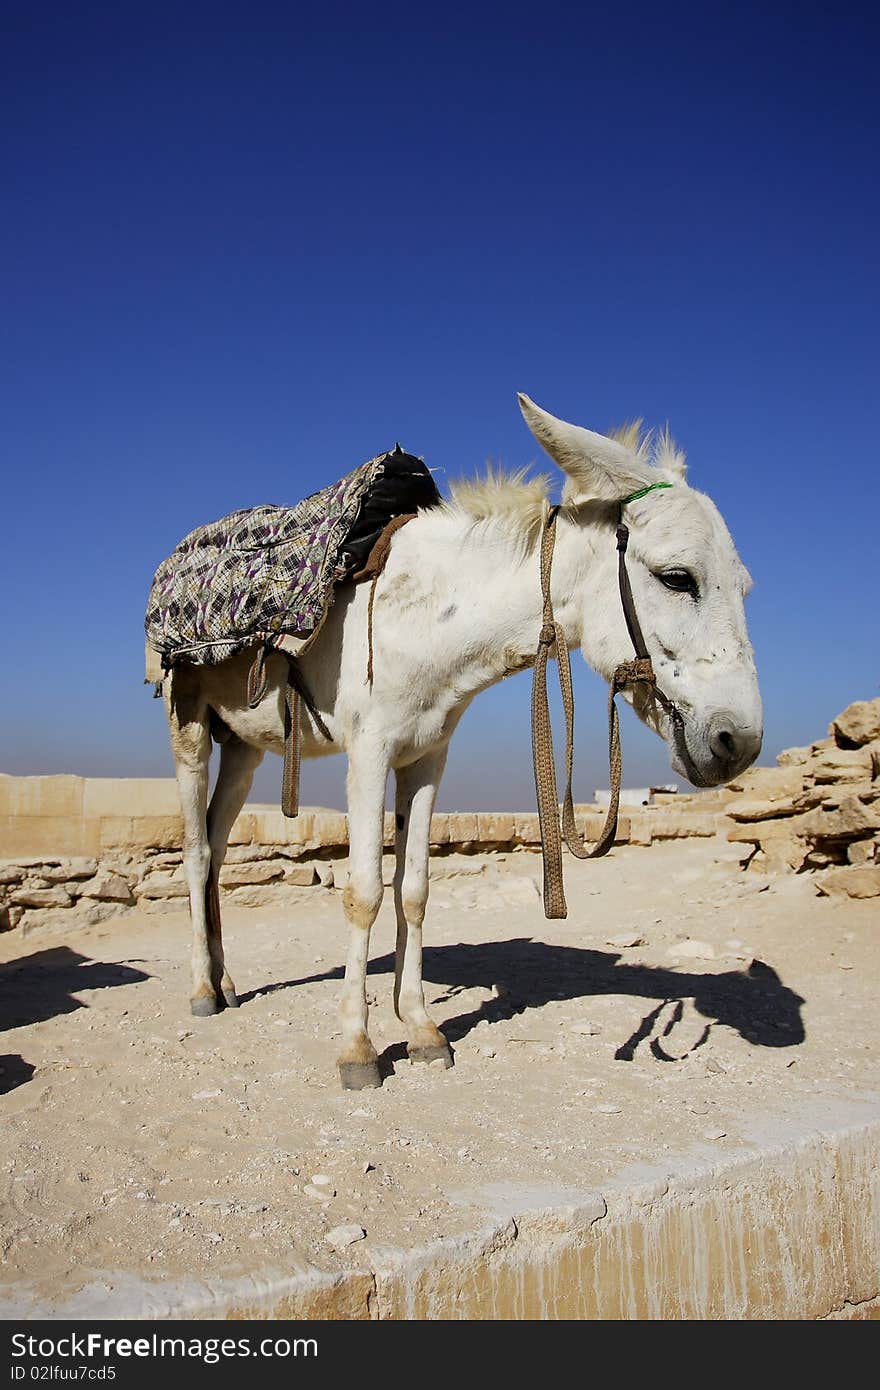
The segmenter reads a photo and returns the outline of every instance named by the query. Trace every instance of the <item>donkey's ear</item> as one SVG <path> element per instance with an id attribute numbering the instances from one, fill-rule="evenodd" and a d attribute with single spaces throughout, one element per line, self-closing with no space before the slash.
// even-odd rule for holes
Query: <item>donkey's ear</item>
<path id="1" fill-rule="evenodd" d="M 588 499 L 619 500 L 656 479 L 656 470 L 623 445 L 603 435 L 558 419 L 539 407 L 527 396 L 520 393 L 518 399 L 526 423 L 540 444 L 568 476 L 569 483 L 565 490 L 565 500 L 571 502 Z"/>

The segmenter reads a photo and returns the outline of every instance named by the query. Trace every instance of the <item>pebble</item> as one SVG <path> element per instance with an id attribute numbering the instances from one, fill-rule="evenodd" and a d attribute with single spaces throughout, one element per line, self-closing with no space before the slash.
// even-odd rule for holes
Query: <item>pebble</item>
<path id="1" fill-rule="evenodd" d="M 496 1055 L 496 1049 L 491 1046 L 482 1046 L 477 1049 L 480 1055 L 487 1058 L 494 1058 Z"/>
<path id="2" fill-rule="evenodd" d="M 192 1093 L 192 1099 L 196 1101 L 206 1100 L 216 1098 L 222 1095 L 222 1091 L 218 1089 L 216 1090 L 205 1090 Z"/>
<path id="3" fill-rule="evenodd" d="M 726 1137 L 726 1132 L 721 1129 L 712 1129 L 705 1131 L 703 1136 L 705 1140 L 714 1141 Z"/>
<path id="4" fill-rule="evenodd" d="M 673 945 L 669 948 L 668 955 L 673 958 L 710 960 L 715 958 L 715 951 L 711 944 L 695 939 L 688 939 Z"/>
<path id="5" fill-rule="evenodd" d="M 710 1057 L 705 1060 L 704 1066 L 706 1071 L 713 1074 L 726 1074 L 726 1068 L 714 1059 Z"/>
<path id="6" fill-rule="evenodd" d="M 602 1103 L 592 1107 L 593 1113 L 606 1114 L 614 1114 L 621 1113 L 621 1107 L 613 1103 Z"/>
<path id="7" fill-rule="evenodd" d="M 375 1165 L 370 1161 L 366 1161 L 362 1166 L 362 1172 L 366 1174 L 372 1171 L 375 1171 Z"/>
<path id="8" fill-rule="evenodd" d="M 311 1178 L 312 1184 L 317 1187 L 329 1187 L 331 1184 L 331 1179 L 329 1176 L 322 1174 L 313 1174 Z"/>
<path id="9" fill-rule="evenodd" d="M 575 1024 L 571 1026 L 570 1031 L 576 1034 L 587 1036 L 592 1036 L 600 1034 L 603 1031 L 600 1025 L 592 1021 L 587 1020 Z"/>
<path id="10" fill-rule="evenodd" d="M 329 1202 L 336 1194 L 335 1190 L 331 1187 L 317 1187 L 312 1184 L 306 1184 L 302 1190 L 304 1195 L 314 1200 L 325 1202 Z"/>
<path id="11" fill-rule="evenodd" d="M 622 933 L 606 939 L 606 944 L 621 949 L 632 948 L 644 944 L 644 940 L 641 934 L 635 930 L 630 932 Z"/>
<path id="12" fill-rule="evenodd" d="M 350 1224 L 332 1228 L 324 1237 L 324 1241 L 334 1249 L 340 1251 L 365 1238 L 366 1230 L 358 1225 Z"/>

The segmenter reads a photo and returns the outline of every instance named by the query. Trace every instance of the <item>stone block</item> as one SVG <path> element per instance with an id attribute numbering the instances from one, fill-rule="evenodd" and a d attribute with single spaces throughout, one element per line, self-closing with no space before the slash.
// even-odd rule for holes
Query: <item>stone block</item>
<path id="1" fill-rule="evenodd" d="M 513 841 L 515 833 L 515 816 L 511 813 L 496 813 L 480 812 L 477 816 L 478 840 L 484 844 L 508 844 Z"/>
<path id="2" fill-rule="evenodd" d="M 180 847 L 183 840 L 183 816 L 104 817 L 95 823 L 99 826 L 99 845 L 101 850 L 121 848 L 142 848 L 149 847 L 168 850 Z"/>
<path id="3" fill-rule="evenodd" d="M 334 848 L 348 845 L 348 825 L 347 818 L 343 813 L 327 810 L 323 810 L 315 813 L 311 839 L 315 847 Z"/>
<path id="4" fill-rule="evenodd" d="M 521 845 L 540 845 L 540 825 L 537 813 L 516 813 L 514 818 L 515 830 L 515 838 Z"/>
<path id="5" fill-rule="evenodd" d="M 477 817 L 475 813 L 452 813 L 447 816 L 450 844 L 470 844 L 478 841 L 478 830 Z"/>
<path id="6" fill-rule="evenodd" d="M 436 813 L 432 817 L 431 825 L 430 842 L 433 845 L 447 845 L 449 842 L 449 832 L 448 815 L 444 814 Z"/>
<path id="7" fill-rule="evenodd" d="M 85 823 L 81 817 L 0 815 L 0 856 L 7 858 L 45 854 L 47 856 L 85 855 L 95 851 L 99 848 L 97 825 Z"/>
<path id="8" fill-rule="evenodd" d="M 714 836 L 716 832 L 716 818 L 714 813 L 684 807 L 678 810 L 674 808 L 659 810 L 650 819 L 653 840 Z"/>
<path id="9" fill-rule="evenodd" d="M 59 775 L 20 777 L 0 773 L 0 817 L 25 817 L 79 819 L 83 812 L 83 794 L 84 778 L 72 775 Z"/>
<path id="10" fill-rule="evenodd" d="M 219 880 L 222 887 L 234 887 L 250 884 L 258 884 L 270 882 L 281 878 L 285 874 L 285 864 L 276 860 L 261 860 L 248 863 L 227 863 L 221 868 Z"/>
<path id="11" fill-rule="evenodd" d="M 652 820 L 650 814 L 641 815 L 635 812 L 629 815 L 630 831 L 629 843 L 636 845 L 647 846 L 651 845 L 653 838 Z"/>
<path id="12" fill-rule="evenodd" d="M 101 820 L 105 818 L 161 818 L 180 816 L 180 802 L 176 778 L 88 778 L 83 781 L 82 813 L 86 820 Z"/>

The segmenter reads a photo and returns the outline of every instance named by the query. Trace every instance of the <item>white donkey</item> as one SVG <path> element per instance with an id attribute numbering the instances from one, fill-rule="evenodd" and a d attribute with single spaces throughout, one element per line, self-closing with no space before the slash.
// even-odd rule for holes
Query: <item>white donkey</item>
<path id="1" fill-rule="evenodd" d="M 351 934 L 341 1002 L 342 1043 L 338 1063 L 343 1088 L 381 1085 L 377 1054 L 370 1039 L 365 985 L 370 933 L 382 899 L 383 812 L 388 769 L 396 774 L 396 963 L 394 1001 L 412 1060 L 452 1059 L 447 1042 L 426 1011 L 422 983 L 422 927 L 428 895 L 430 823 L 451 735 L 474 695 L 534 662 L 543 620 L 538 545 L 549 508 L 547 480 L 493 475 L 454 487 L 452 501 L 423 511 L 396 534 L 374 597 L 372 685 L 365 681 L 368 653 L 368 585 L 343 586 L 317 639 L 299 665 L 333 743 L 328 743 L 301 700 L 302 753 L 306 758 L 345 750 L 348 758 L 349 877 L 342 899 Z M 631 586 L 659 687 L 682 712 L 690 769 L 681 765 L 667 714 L 646 695 L 626 693 L 638 712 L 669 744 L 673 768 L 712 786 L 728 781 L 753 762 L 762 747 L 761 705 L 742 601 L 751 583 L 714 503 L 686 484 L 684 460 L 666 434 L 649 446 L 632 430 L 611 438 L 562 422 L 521 395 L 520 405 L 531 431 L 566 475 L 552 570 L 552 604 L 570 649 L 581 647 L 588 663 L 607 679 L 633 653 L 617 587 L 615 538 L 620 501 L 659 481 L 673 484 L 626 503 Z M 257 708 L 249 709 L 246 685 L 252 654 L 245 652 L 217 666 L 179 665 L 164 685 L 185 828 L 184 865 L 189 887 L 193 933 L 192 1012 L 204 1016 L 238 1003 L 222 948 L 217 882 L 231 830 L 265 751 L 283 752 L 287 658 L 277 653 L 267 658 L 268 692 Z M 208 806 L 208 763 L 217 720 L 232 734 L 221 744 L 219 778 Z"/>

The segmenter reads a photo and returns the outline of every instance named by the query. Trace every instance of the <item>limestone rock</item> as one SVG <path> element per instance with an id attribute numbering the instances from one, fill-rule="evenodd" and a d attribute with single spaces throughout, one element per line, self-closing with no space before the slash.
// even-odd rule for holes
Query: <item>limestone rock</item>
<path id="1" fill-rule="evenodd" d="M 811 816 L 824 813 L 820 812 L 812 812 L 764 820 L 738 823 L 727 831 L 727 840 L 734 843 L 749 843 L 765 845 L 770 840 L 789 841 L 806 834 Z"/>
<path id="2" fill-rule="evenodd" d="M 795 747 L 784 750 L 777 755 L 777 765 L 781 767 L 800 766 L 808 762 L 811 755 L 811 749 L 808 745 L 804 747 Z"/>
<path id="3" fill-rule="evenodd" d="M 124 877 L 111 871 L 105 870 L 77 887 L 78 895 L 83 898 L 128 903 L 134 900 L 130 884 Z"/>
<path id="4" fill-rule="evenodd" d="M 533 878 L 523 875 L 513 875 L 501 878 L 496 887 L 496 893 L 505 902 L 512 906 L 520 905 L 533 906 L 541 891 Z"/>
<path id="5" fill-rule="evenodd" d="M 802 769 L 798 766 L 759 767 L 750 769 L 728 785 L 728 791 L 736 793 L 745 793 L 758 799 L 767 799 L 793 797 L 801 792 L 803 785 Z"/>
<path id="6" fill-rule="evenodd" d="M 871 751 L 869 747 L 848 749 L 834 747 L 827 750 L 813 762 L 811 770 L 814 783 L 819 784 L 861 780 L 871 775 L 872 765 Z"/>
<path id="7" fill-rule="evenodd" d="M 319 883 L 326 888 L 333 888 L 335 885 L 335 875 L 333 863 L 319 861 L 315 866 L 315 871 L 317 875 Z"/>
<path id="8" fill-rule="evenodd" d="M 182 875 L 154 875 L 150 874 L 134 888 L 134 897 L 152 899 L 179 898 L 188 897 L 188 886 Z"/>
<path id="9" fill-rule="evenodd" d="M 846 856 L 849 863 L 855 865 L 867 864 L 873 862 L 877 856 L 877 852 L 880 841 L 876 838 L 851 841 L 847 847 Z"/>
<path id="10" fill-rule="evenodd" d="M 365 1238 L 366 1234 L 365 1228 L 352 1224 L 333 1227 L 324 1237 L 325 1242 L 338 1252 Z"/>
<path id="11" fill-rule="evenodd" d="M 861 839 L 872 835 L 876 830 L 880 830 L 880 804 L 865 805 L 857 796 L 847 796 L 842 799 L 837 809 L 819 808 L 800 818 L 800 832 L 812 840 L 841 839 Z"/>
<path id="12" fill-rule="evenodd" d="M 715 950 L 711 944 L 697 939 L 688 939 L 670 946 L 668 950 L 669 957 L 673 959 L 687 959 L 710 960 L 715 958 Z"/>
<path id="13" fill-rule="evenodd" d="M 47 887 L 31 887 L 23 886 L 11 893 L 11 902 L 15 905 L 27 908 L 67 908 L 72 906 L 74 900 L 65 889 L 59 886 Z"/>
<path id="14" fill-rule="evenodd" d="M 51 882 L 57 882 L 61 883 L 72 880 L 83 880 L 92 878 L 98 871 L 98 862 L 96 858 L 82 857 L 76 857 L 61 861 L 59 865 L 46 865 L 41 868 L 41 876 Z"/>
<path id="15" fill-rule="evenodd" d="M 831 722 L 830 730 L 840 748 L 858 748 L 874 740 L 880 739 L 880 697 L 869 701 L 858 701 L 851 704 Z"/>
<path id="16" fill-rule="evenodd" d="M 284 882 L 289 885 L 308 887 L 313 886 L 317 881 L 318 877 L 313 863 L 293 864 L 284 869 Z"/>
<path id="17" fill-rule="evenodd" d="M 636 947 L 644 944 L 644 939 L 641 933 L 636 930 L 616 934 L 606 939 L 606 944 L 618 949 L 627 949 Z"/>
<path id="18" fill-rule="evenodd" d="M 8 930 L 13 929 L 18 926 L 25 914 L 25 907 L 8 904 L 0 908 L 0 930 Z"/>
<path id="19" fill-rule="evenodd" d="M 785 798 L 776 801 L 738 800 L 728 805 L 728 813 L 736 822 L 755 822 L 773 818 L 794 815 L 799 808 L 792 798 Z"/>
<path id="20" fill-rule="evenodd" d="M 820 894 L 831 896 L 847 896 L 853 898 L 866 898 L 880 896 L 880 865 L 862 865 L 829 870 L 816 880 L 816 885 Z"/>
<path id="21" fill-rule="evenodd" d="M 26 870 L 22 865 L 14 863 L 5 863 L 0 866 L 0 885 L 6 885 L 20 883 L 26 875 Z"/>

